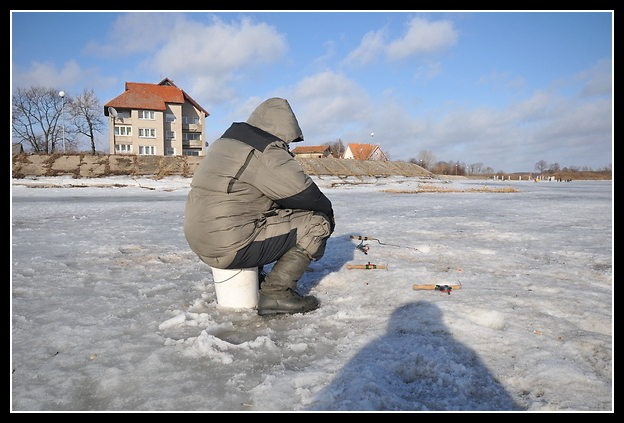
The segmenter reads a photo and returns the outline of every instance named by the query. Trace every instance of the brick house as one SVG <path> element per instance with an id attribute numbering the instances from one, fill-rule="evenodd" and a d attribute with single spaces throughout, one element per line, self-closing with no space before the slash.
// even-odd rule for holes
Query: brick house
<path id="1" fill-rule="evenodd" d="M 183 90 L 179 88 L 170 80 L 166 78 L 157 84 L 126 82 L 125 92 L 104 105 L 104 114 L 109 117 L 109 138 L 111 154 L 172 155 L 204 156 L 205 152 L 205 118 L 210 114 L 205 110 Z"/>

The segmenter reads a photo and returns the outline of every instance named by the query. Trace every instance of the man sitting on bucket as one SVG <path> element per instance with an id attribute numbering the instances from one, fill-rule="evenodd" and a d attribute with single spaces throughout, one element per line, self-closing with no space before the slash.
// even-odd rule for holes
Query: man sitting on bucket
<path id="1" fill-rule="evenodd" d="M 259 105 L 246 122 L 233 123 L 227 131 L 209 147 L 207 154 L 195 171 L 185 209 L 184 232 L 190 247 L 209 266 L 220 269 L 253 268 L 276 262 L 261 284 L 257 309 L 259 315 L 306 312 L 318 308 L 320 302 L 313 296 L 302 296 L 295 291 L 296 285 L 311 261 L 319 260 L 324 254 L 326 241 L 334 230 L 334 220 L 331 202 L 305 173 L 289 150 L 289 143 L 303 140 L 302 131 L 288 102 L 280 98 L 271 98 Z"/>

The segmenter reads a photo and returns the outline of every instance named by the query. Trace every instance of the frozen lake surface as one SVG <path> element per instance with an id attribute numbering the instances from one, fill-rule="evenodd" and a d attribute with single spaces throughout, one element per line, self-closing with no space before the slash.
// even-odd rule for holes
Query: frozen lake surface
<path id="1" fill-rule="evenodd" d="M 323 259 L 312 264 L 300 283 L 300 291 L 318 296 L 323 307 L 309 314 L 261 318 L 252 310 L 233 310 L 217 306 L 210 269 L 189 250 L 182 231 L 184 207 L 190 179 L 172 177 L 160 180 L 119 177 L 87 179 L 53 178 L 12 180 L 12 410 L 17 411 L 58 410 L 320 411 L 331 410 L 567 410 L 612 411 L 613 242 L 612 181 L 538 182 L 487 182 L 488 188 L 515 187 L 519 192 L 387 193 L 381 189 L 413 190 L 428 180 L 388 178 L 351 186 L 333 178 L 315 179 L 334 205 L 337 223 Z M 366 256 L 349 235 L 370 236 L 386 243 L 419 248 L 397 248 L 370 241 Z M 411 289 L 413 284 L 460 284 L 463 288 L 447 293 Z M 459 190 L 484 186 L 484 181 L 460 180 L 433 184 Z M 346 264 L 386 264 L 389 270 L 347 270 Z"/>

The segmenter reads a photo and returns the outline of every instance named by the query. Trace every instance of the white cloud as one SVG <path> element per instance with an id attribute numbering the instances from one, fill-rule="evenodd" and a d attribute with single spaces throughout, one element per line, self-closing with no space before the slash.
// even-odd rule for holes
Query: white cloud
<path id="1" fill-rule="evenodd" d="M 14 66 L 13 71 L 12 82 L 14 87 L 19 87 L 40 86 L 48 88 L 52 88 L 63 89 L 71 95 L 81 93 L 84 87 L 93 88 L 106 88 L 111 86 L 116 82 L 116 78 L 109 78 L 100 76 L 98 68 L 84 69 L 74 60 L 70 60 L 64 64 L 62 68 L 58 70 L 55 65 L 49 62 L 42 63 L 38 62 L 31 62 L 30 68 L 26 69 L 22 69 Z"/>
<path id="2" fill-rule="evenodd" d="M 440 160 L 459 160 L 468 164 L 481 162 L 498 170 L 513 171 L 532 171 L 535 163 L 542 159 L 550 163 L 559 162 L 562 166 L 587 165 L 597 168 L 609 164 L 610 160 L 612 133 L 612 108 L 609 98 L 596 98 L 590 101 L 582 101 L 560 96 L 545 90 L 538 90 L 527 100 L 513 103 L 503 109 L 485 108 L 468 109 L 463 107 L 454 108 L 437 119 L 430 120 L 423 131 L 418 134 L 419 144 L 418 149 L 428 149 L 434 152 Z M 396 151 L 404 158 L 409 149 L 396 147 Z"/>
<path id="3" fill-rule="evenodd" d="M 400 38 L 388 41 L 386 40 L 388 32 L 386 28 L 375 31 L 371 31 L 364 35 L 359 46 L 348 54 L 343 63 L 351 63 L 363 65 L 371 64 L 384 55 L 387 61 L 396 61 L 410 56 L 426 54 L 428 55 L 438 53 L 455 44 L 458 38 L 458 32 L 454 29 L 451 21 L 444 20 L 431 22 L 421 18 L 417 17 L 408 22 L 405 34 Z"/>
<path id="4" fill-rule="evenodd" d="M 293 87 L 277 90 L 272 94 L 287 98 L 295 111 L 306 138 L 306 146 L 342 138 L 344 143 L 354 142 L 379 144 L 396 160 L 406 160 L 417 155 L 422 148 L 433 151 L 440 160 L 458 160 L 468 164 L 480 162 L 497 170 L 514 171 L 532 171 L 536 161 L 559 162 L 562 166 L 576 165 L 603 166 L 609 163 L 608 155 L 611 136 L 611 105 L 609 99 L 601 98 L 587 99 L 564 97 L 549 89 L 537 90 L 525 100 L 514 102 L 503 108 L 485 107 L 471 108 L 461 103 L 425 114 L 411 115 L 400 96 L 389 91 L 378 100 L 371 98 L 357 82 L 338 72 L 326 71 L 306 77 Z M 246 106 L 251 110 L 262 100 L 256 98 Z M 588 158 L 586 163 L 577 163 L 574 155 Z M 374 139 L 369 136 L 371 132 L 375 133 Z"/>
<path id="5" fill-rule="evenodd" d="M 558 162 L 562 165 L 588 165 L 596 167 L 608 164 L 608 159 L 601 159 L 610 146 L 612 104 L 603 96 L 612 90 L 611 61 L 603 61 L 586 71 L 541 90 L 535 90 L 530 97 L 499 108 L 472 108 L 458 104 L 421 114 L 411 114 L 410 108 L 401 103 L 402 92 L 395 96 L 385 95 L 380 99 L 372 99 L 364 88 L 346 74 L 331 70 L 315 73 L 288 87 L 266 88 L 266 97 L 279 96 L 289 100 L 302 127 L 308 145 L 342 138 L 344 142 L 377 142 L 395 159 L 406 160 L 417 155 L 420 149 L 432 150 L 440 160 L 459 160 L 468 163 L 482 162 L 486 166 L 508 171 L 531 170 L 536 161 Z M 193 21 L 182 14 L 159 30 L 158 42 L 150 44 L 133 43 L 124 50 L 149 53 L 142 65 L 153 72 L 172 78 L 211 111 L 217 104 L 230 111 L 223 119 L 244 120 L 264 98 L 244 96 L 236 92 L 237 82 L 256 78 L 263 69 L 283 60 L 288 47 L 285 37 L 272 26 L 245 18 L 229 21 L 214 17 L 205 22 Z M 435 55 L 457 43 L 458 34 L 450 21 L 430 21 L 414 17 L 399 38 L 389 39 L 389 28 L 368 32 L 342 63 L 371 64 L 378 60 L 394 61 L 416 56 L 421 59 L 414 68 L 414 77 L 421 79 L 434 78 L 442 69 Z M 525 80 L 510 72 L 494 73 L 480 80 L 497 88 L 523 85 Z M 127 31 L 117 42 L 132 33 L 138 36 L 149 36 L 150 28 Z M 587 163 L 569 162 L 579 152 L 589 159 Z M 67 76 L 76 74 L 74 67 L 68 65 L 62 73 Z M 565 96 L 559 89 L 563 86 L 567 89 Z M 334 52 L 329 44 L 328 55 Z"/>
<path id="6" fill-rule="evenodd" d="M 287 48 L 285 37 L 277 32 L 275 28 L 264 23 L 255 23 L 249 18 L 244 17 L 239 21 L 228 23 L 214 16 L 208 25 L 196 21 L 179 20 L 169 35 L 166 41 L 147 62 L 151 68 L 165 75 L 185 76 L 192 83 L 189 89 L 198 97 L 208 97 L 214 104 L 232 97 L 233 89 L 231 83 L 243 74 L 250 78 L 258 65 L 273 63 L 281 59 Z"/>
<path id="7" fill-rule="evenodd" d="M 109 42 L 103 46 L 90 42 L 83 52 L 100 56 L 113 57 L 117 55 L 142 54 L 147 55 L 140 66 L 145 72 L 171 78 L 178 83 L 184 81 L 184 89 L 192 93 L 195 98 L 207 98 L 211 104 L 205 104 L 208 108 L 228 100 L 235 95 L 234 82 L 239 78 L 245 77 L 252 78 L 259 65 L 274 63 L 282 59 L 288 47 L 285 36 L 266 23 L 257 23 L 248 17 L 243 17 L 238 20 L 227 21 L 210 14 L 207 21 L 190 20 L 184 13 L 135 13 L 121 15 L 114 24 L 109 36 Z"/>
<path id="8" fill-rule="evenodd" d="M 379 103 L 375 103 L 357 83 L 341 74 L 330 72 L 324 72 L 308 77 L 285 94 L 296 112 L 309 145 L 341 138 L 345 143 L 358 142 L 380 144 L 395 160 L 406 160 L 417 155 L 422 148 L 433 151 L 440 160 L 458 160 L 468 164 L 480 162 L 497 170 L 513 171 L 532 171 L 535 163 L 541 159 L 550 163 L 559 162 L 562 166 L 587 165 L 597 168 L 609 164 L 611 148 L 612 107 L 609 98 L 595 98 L 590 101 L 560 96 L 550 90 L 537 90 L 527 100 L 514 102 L 503 108 L 478 107 L 472 108 L 461 105 L 424 115 L 410 115 L 398 96 L 385 95 Z M 579 157 L 584 158 L 585 162 L 579 163 Z M 376 133 L 372 140 L 370 132 Z"/>
<path id="9" fill-rule="evenodd" d="M 611 100 L 607 98 L 597 98 L 591 101 L 576 102 L 572 101 L 561 101 L 550 114 L 550 123 L 545 131 L 544 136 L 554 142 L 560 142 L 568 145 L 586 142 L 588 137 L 597 136 L 604 136 L 610 134 L 612 123 L 612 109 Z"/>
<path id="10" fill-rule="evenodd" d="M 511 103 L 508 108 L 505 116 L 507 121 L 514 121 L 519 123 L 528 125 L 547 118 L 547 111 L 555 104 L 557 100 L 554 93 L 544 90 L 536 90 L 531 97 L 525 100 Z"/>
<path id="11" fill-rule="evenodd" d="M 355 50 L 351 51 L 345 59 L 343 63 L 355 63 L 363 65 L 367 65 L 376 61 L 379 55 L 385 51 L 387 47 L 384 40 L 386 31 L 382 29 L 377 31 L 372 31 L 365 34 L 359 46 Z"/>
<path id="12" fill-rule="evenodd" d="M 417 67 L 414 76 L 415 79 L 432 79 L 439 75 L 442 71 L 442 67 L 440 61 L 427 61 L 422 65 Z"/>
<path id="13" fill-rule="evenodd" d="M 107 43 L 100 45 L 93 41 L 88 42 L 83 50 L 84 54 L 107 58 L 154 51 L 163 42 L 167 40 L 173 28 L 183 18 L 182 14 L 167 12 L 160 13 L 148 12 L 131 12 L 118 16 L 107 36 Z"/>
<path id="14" fill-rule="evenodd" d="M 581 97 L 588 98 L 588 97 L 610 95 L 612 94 L 613 86 L 612 59 L 608 58 L 608 59 L 599 60 L 597 64 L 588 70 L 580 73 L 575 78 L 581 80 L 586 80 L 586 82 L 580 93 Z"/>
<path id="15" fill-rule="evenodd" d="M 198 22 L 180 21 L 173 29 L 166 43 L 159 49 L 153 60 L 154 64 L 163 71 L 200 73 L 207 72 L 222 74 L 240 70 L 244 66 L 254 63 L 266 63 L 278 60 L 286 50 L 287 46 L 285 38 L 272 27 L 264 23 L 254 24 L 250 18 L 242 18 L 240 22 L 227 23 L 219 18 L 213 17 L 212 24 L 206 25 Z"/>
<path id="16" fill-rule="evenodd" d="M 527 98 L 501 107 L 483 107 L 473 108 L 461 103 L 453 103 L 438 110 L 432 110 L 422 114 L 411 114 L 401 94 L 388 89 L 379 99 L 371 98 L 363 87 L 341 72 L 323 71 L 306 77 L 294 86 L 275 90 L 270 94 L 287 98 L 295 111 L 306 138 L 305 145 L 313 145 L 340 138 L 346 143 L 354 142 L 379 144 L 394 160 L 406 160 L 416 156 L 421 149 L 433 150 L 439 160 L 458 160 L 467 164 L 480 163 L 498 170 L 510 171 L 532 171 L 535 163 L 542 159 L 550 163 L 558 162 L 561 166 L 586 165 L 596 168 L 610 164 L 612 132 L 612 106 L 610 98 L 600 97 L 586 98 L 579 94 L 586 87 L 577 80 L 568 82 L 576 85 L 577 91 L 563 96 L 556 87 L 536 90 Z M 264 99 L 254 98 L 245 104 L 244 118 Z M 600 79 L 596 71 L 585 73 L 581 83 Z M 507 82 L 517 79 L 509 74 L 501 75 L 500 80 Z"/>
<path id="17" fill-rule="evenodd" d="M 353 126 L 360 127 L 370 120 L 371 113 L 370 100 L 365 90 L 354 81 L 339 73 L 331 71 L 324 71 L 305 78 L 299 82 L 296 86 L 283 90 L 280 94 L 289 100 L 296 114 L 307 141 L 320 142 L 331 141 L 343 134 L 345 129 Z"/>
<path id="18" fill-rule="evenodd" d="M 453 23 L 445 20 L 443 21 L 430 22 L 424 19 L 416 17 L 409 22 L 407 32 L 403 38 L 391 42 L 387 48 L 387 55 L 389 60 L 396 60 L 416 54 L 427 53 L 434 53 L 439 52 L 456 43 L 458 36 L 457 31 L 453 29 Z"/>
<path id="19" fill-rule="evenodd" d="M 518 88 L 524 86 L 526 83 L 526 79 L 519 75 L 513 75 L 509 71 L 501 73 L 495 70 L 489 75 L 485 75 L 480 78 L 477 82 L 477 84 L 482 85 L 486 85 L 491 84 L 495 89 L 499 89 L 508 87 L 513 88 Z"/>

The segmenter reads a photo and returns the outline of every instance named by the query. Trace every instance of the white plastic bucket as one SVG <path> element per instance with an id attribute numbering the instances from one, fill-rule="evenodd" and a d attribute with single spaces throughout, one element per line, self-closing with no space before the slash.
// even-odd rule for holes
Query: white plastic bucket
<path id="1" fill-rule="evenodd" d="M 218 304 L 225 307 L 240 308 L 255 308 L 258 303 L 258 293 L 259 289 L 258 282 L 258 268 L 231 269 L 222 269 L 212 268 L 213 277 L 215 284 L 215 290 Z"/>

